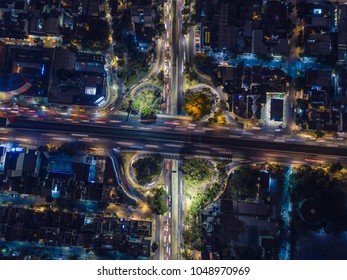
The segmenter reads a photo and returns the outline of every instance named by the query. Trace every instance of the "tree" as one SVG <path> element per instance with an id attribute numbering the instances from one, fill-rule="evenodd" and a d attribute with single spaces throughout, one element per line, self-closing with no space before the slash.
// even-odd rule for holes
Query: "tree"
<path id="1" fill-rule="evenodd" d="M 164 71 L 162 70 L 158 73 L 158 77 L 157 75 L 159 81 L 162 81 L 160 82 L 164 81 Z"/>
<path id="2" fill-rule="evenodd" d="M 154 213 L 158 215 L 162 215 L 166 213 L 168 209 L 167 207 L 166 200 L 166 193 L 163 187 L 154 190 L 153 195 L 148 197 L 147 200 L 147 202 L 150 207 Z"/>
<path id="3" fill-rule="evenodd" d="M 100 19 L 91 19 L 88 23 L 88 28 L 87 32 L 81 41 L 82 47 L 85 49 L 89 49 L 93 51 L 106 51 L 109 47 L 109 27 L 108 23 L 104 20 Z"/>
<path id="4" fill-rule="evenodd" d="M 323 131 L 319 130 L 316 130 L 314 133 L 314 134 L 317 139 L 320 138 L 324 137 L 324 135 L 325 135 Z"/>
<path id="5" fill-rule="evenodd" d="M 203 244 L 203 227 L 201 219 L 201 212 L 204 207 L 209 204 L 214 200 L 221 189 L 221 185 L 215 183 L 210 187 L 205 189 L 199 193 L 193 198 L 191 206 L 185 221 L 186 228 L 183 234 L 183 251 L 185 255 L 185 259 L 190 257 L 192 249 L 202 250 Z"/>
<path id="6" fill-rule="evenodd" d="M 161 36 L 164 34 L 165 30 L 165 25 L 162 23 L 158 23 L 160 24 L 156 24 L 155 27 L 155 32 L 156 36 L 160 37 Z"/>
<path id="7" fill-rule="evenodd" d="M 123 70 L 120 74 L 120 76 L 124 84 L 128 87 L 135 83 L 137 76 L 135 72 L 131 70 L 129 70 L 123 69 Z"/>
<path id="8" fill-rule="evenodd" d="M 208 161 L 204 159 L 193 159 L 191 160 L 186 160 L 183 164 L 181 168 L 184 173 L 185 177 L 186 178 L 184 179 L 193 184 L 198 184 L 206 180 L 210 179 L 210 178 L 212 174 L 210 165 Z"/>
<path id="9" fill-rule="evenodd" d="M 275 163 L 271 163 L 273 164 L 269 164 L 267 168 L 273 178 L 279 179 L 283 179 L 284 177 L 285 170 L 285 166 L 281 164 Z"/>
<path id="10" fill-rule="evenodd" d="M 130 7 L 129 9 L 125 9 L 123 12 L 121 22 L 122 29 L 127 31 L 131 29 L 132 27 L 132 23 L 131 12 Z"/>
<path id="11" fill-rule="evenodd" d="M 159 243 L 156 241 L 155 240 L 152 244 L 152 252 L 156 252 L 156 251 L 159 247 Z"/>
<path id="12" fill-rule="evenodd" d="M 198 91 L 196 92 L 188 92 L 185 94 L 184 103 L 185 101 L 184 108 L 185 112 L 189 115 L 193 117 L 194 120 L 199 120 L 203 117 L 211 113 L 213 104 L 213 101 L 211 95 L 206 91 Z"/>
<path id="13" fill-rule="evenodd" d="M 253 198 L 257 195 L 257 185 L 259 173 L 259 169 L 254 169 L 249 166 L 242 166 L 233 174 L 230 180 L 227 191 L 227 196 L 236 200 L 240 199 Z"/>
<path id="14" fill-rule="evenodd" d="M 132 109 L 134 109 L 138 111 L 142 116 L 151 116 L 156 114 L 160 109 L 160 107 L 162 99 L 159 92 L 157 92 L 148 90 L 146 91 L 140 92 L 135 98 L 134 102 L 132 104 Z"/>
<path id="15" fill-rule="evenodd" d="M 221 124 L 226 124 L 226 119 L 224 115 L 222 110 L 220 109 L 219 109 L 215 112 L 214 113 L 213 117 L 211 117 L 208 119 L 210 123 L 211 122 Z"/>
<path id="16" fill-rule="evenodd" d="M 331 164 L 330 165 L 328 169 L 329 171 L 329 173 L 334 173 L 338 171 L 341 171 L 343 168 L 343 166 L 342 166 L 340 161 L 336 162 L 335 162 Z"/>
<path id="17" fill-rule="evenodd" d="M 307 199 L 313 199 L 318 202 L 321 208 L 322 218 L 321 224 L 314 227 L 312 227 L 308 224 L 306 225 L 313 230 L 318 230 L 323 227 L 326 232 L 338 233 L 347 229 L 347 221 L 346 196 L 343 190 L 347 188 L 347 183 L 344 181 L 340 181 L 336 176 L 330 176 L 322 167 L 313 168 L 307 165 L 301 165 L 296 172 L 292 173 L 290 179 L 291 190 L 290 195 L 293 202 L 294 209 L 300 207 L 301 202 Z M 336 168 L 340 168 L 338 163 Z"/>
<path id="18" fill-rule="evenodd" d="M 114 54 L 118 57 L 123 58 L 126 47 L 124 42 L 120 41 L 121 42 L 118 42 L 114 45 L 113 50 Z"/>
<path id="19" fill-rule="evenodd" d="M 161 174 L 162 157 L 158 155 L 157 156 L 140 158 L 140 159 L 133 163 L 132 167 L 134 168 L 135 176 L 135 177 L 139 184 L 144 185 L 152 182 L 155 177 Z"/>

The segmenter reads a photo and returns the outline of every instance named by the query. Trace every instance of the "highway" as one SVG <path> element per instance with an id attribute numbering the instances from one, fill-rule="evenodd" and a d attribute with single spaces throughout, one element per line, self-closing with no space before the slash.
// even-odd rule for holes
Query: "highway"
<path id="1" fill-rule="evenodd" d="M 174 34 L 177 38 L 178 47 L 177 66 L 177 71 L 178 75 L 177 80 L 177 115 L 182 115 L 183 111 L 182 112 L 183 106 L 183 87 L 184 89 L 183 80 L 183 63 L 185 55 L 184 40 L 184 38 L 182 32 L 182 21 L 183 23 L 182 14 L 182 10 L 183 2 L 182 0 L 178 0 L 177 3 L 177 11 L 175 18 L 179 19 L 178 20 L 177 25 L 177 30 L 176 34 Z"/>
<path id="2" fill-rule="evenodd" d="M 171 49 L 172 47 L 171 58 L 171 114 L 178 115 L 182 115 L 183 84 L 183 68 L 184 50 L 183 46 L 184 42 L 181 30 L 182 30 L 182 15 L 181 10 L 182 2 L 179 0 L 173 0 L 171 8 L 171 18 L 172 22 L 171 27 Z"/>
<path id="3" fill-rule="evenodd" d="M 172 259 L 174 260 L 178 260 L 178 253 L 179 243 L 178 245 L 179 237 L 178 239 L 179 233 L 178 231 L 179 227 L 179 200 L 178 189 L 179 191 L 178 184 L 179 183 L 178 176 L 178 162 L 177 160 L 173 160 L 172 165 L 172 183 L 171 196 L 172 202 L 171 213 L 172 217 L 171 224 L 171 229 L 172 241 L 171 245 L 172 251 Z"/>
<path id="4" fill-rule="evenodd" d="M 178 42 L 178 33 L 177 10 L 177 2 L 178 1 L 174 0 L 170 2 L 172 3 L 171 10 L 171 18 L 172 22 L 171 27 L 171 49 L 172 47 L 171 56 L 171 109 L 171 114 L 177 115 L 178 113 L 178 66 L 177 68 L 178 62 L 179 53 Z"/>
<path id="5" fill-rule="evenodd" d="M 111 126 L 101 125 L 94 125 L 84 124 L 86 125 L 35 121 L 17 118 L 9 124 L 9 128 L 14 128 L 17 132 L 32 131 L 37 134 L 44 132 L 52 131 L 75 134 L 86 134 L 91 137 L 105 139 L 111 139 L 115 141 L 131 142 L 140 141 L 141 149 L 146 149 L 146 144 L 154 145 L 158 146 L 157 150 L 163 152 L 173 152 L 179 154 L 195 154 L 201 149 L 201 154 L 208 156 L 206 148 L 217 147 L 223 148 L 230 151 L 237 150 L 261 150 L 265 151 L 270 150 L 276 151 L 282 153 L 290 152 L 298 154 L 304 153 L 315 155 L 328 155 L 347 156 L 347 147 L 343 146 L 338 146 L 334 147 L 315 145 L 307 145 L 303 142 L 297 143 L 294 140 L 289 143 L 284 141 L 270 142 L 260 139 L 255 139 L 250 134 L 248 139 L 246 134 L 241 140 L 239 135 L 230 134 L 226 135 L 224 131 L 208 131 L 203 130 L 199 133 L 193 132 L 186 130 L 173 130 L 169 131 L 161 130 L 159 134 L 157 130 L 142 130 L 125 126 L 117 128 Z M 128 148 L 133 148 L 139 150 L 135 144 L 130 144 Z M 16 138 L 21 138 L 18 134 Z M 197 146 L 202 145 L 202 148 Z"/>

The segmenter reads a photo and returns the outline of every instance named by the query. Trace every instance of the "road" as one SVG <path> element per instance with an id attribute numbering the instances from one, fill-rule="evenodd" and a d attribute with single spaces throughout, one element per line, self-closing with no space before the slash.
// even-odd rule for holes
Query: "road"
<path id="1" fill-rule="evenodd" d="M 179 226 L 178 221 L 179 223 L 179 202 L 178 187 L 179 183 L 178 176 L 178 161 L 173 159 L 172 164 L 172 185 L 171 192 L 172 206 L 171 211 L 172 215 L 171 224 L 171 233 L 172 239 L 171 243 L 172 253 L 172 259 L 174 260 L 178 260 L 178 240 L 179 232 L 178 230 Z"/>
<path id="2" fill-rule="evenodd" d="M 171 114 L 176 115 L 182 115 L 183 85 L 183 70 L 184 48 L 184 42 L 182 32 L 182 15 L 181 11 L 182 3 L 180 0 L 172 0 L 171 3 L 171 46 L 172 50 L 171 55 Z"/>
<path id="3" fill-rule="evenodd" d="M 291 157 L 293 161 L 302 161 L 306 159 L 318 160 L 327 158 L 335 162 L 339 158 L 347 162 L 347 149 L 345 146 L 337 147 L 325 147 L 317 144 L 325 144 L 318 142 L 316 145 L 288 143 L 276 141 L 270 144 L 269 142 L 261 139 L 253 139 L 253 135 L 246 135 L 241 140 L 240 135 L 230 134 L 226 139 L 224 131 L 204 131 L 198 134 L 185 130 L 161 131 L 159 134 L 157 130 L 138 130 L 134 132 L 133 128 L 124 127 L 115 129 L 113 126 L 99 126 L 45 122 L 16 119 L 5 129 L 0 129 L 0 141 L 12 142 L 36 146 L 48 143 L 75 142 L 84 142 L 95 147 L 107 149 L 112 149 L 118 147 L 123 150 L 150 151 L 156 153 L 161 153 L 170 155 L 175 154 L 177 159 L 192 156 L 202 156 L 212 158 L 227 157 L 246 159 L 259 157 L 259 160 L 279 161 L 283 158 Z"/>
<path id="4" fill-rule="evenodd" d="M 171 114 L 177 115 L 179 110 L 178 107 L 178 66 L 177 68 L 178 62 L 178 58 L 180 54 L 179 51 L 178 41 L 179 39 L 178 30 L 177 11 L 178 10 L 177 5 L 177 0 L 173 0 L 172 2 L 171 0 L 171 22 L 172 20 L 171 29 Z"/>
<path id="5" fill-rule="evenodd" d="M 134 199 L 135 200 L 139 203 L 144 202 L 146 201 L 146 197 L 141 193 L 137 191 L 133 188 L 132 187 L 128 181 L 124 171 L 124 164 L 123 159 L 120 154 L 116 149 L 112 149 L 112 152 L 109 154 L 117 180 L 118 185 L 120 185 L 130 198 Z"/>
<path id="6" fill-rule="evenodd" d="M 184 186 L 184 179 L 183 181 L 184 176 L 181 170 L 180 169 L 180 165 L 183 161 L 178 161 L 178 212 L 179 210 L 178 217 L 178 240 L 177 244 L 179 249 L 177 253 L 178 253 L 178 259 L 182 259 L 181 250 L 181 245 L 183 242 L 184 222 L 185 205 Z"/>
<path id="7" fill-rule="evenodd" d="M 163 253 L 161 258 L 159 259 L 163 259 L 167 260 L 171 259 L 171 224 L 172 226 L 171 219 L 172 215 L 171 212 L 171 208 L 172 186 L 172 160 L 170 159 L 165 159 L 163 164 L 164 166 L 163 170 L 164 174 L 164 185 L 167 195 L 166 199 L 167 203 L 168 210 L 163 216 L 163 225 L 160 232 L 161 237 L 163 242 L 161 243 L 162 253 Z"/>
<path id="8" fill-rule="evenodd" d="M 116 129 L 112 126 L 100 125 L 87 125 L 46 122 L 41 121 L 34 121 L 18 118 L 9 124 L 9 128 L 14 128 L 0 131 L 2 133 L 6 135 L 11 134 L 14 140 L 21 140 L 22 137 L 26 138 L 25 133 L 20 134 L 19 131 L 32 131 L 36 136 L 43 133 L 55 131 L 77 135 L 77 138 L 85 142 L 100 141 L 97 139 L 112 139 L 114 143 L 121 144 L 123 141 L 128 148 L 147 150 L 153 149 L 163 152 L 174 152 L 180 154 L 195 154 L 199 153 L 207 156 L 218 153 L 209 151 L 214 146 L 223 148 L 230 151 L 237 149 L 248 150 L 272 150 L 284 153 L 284 151 L 290 152 L 298 154 L 303 153 L 315 155 L 330 155 L 347 156 L 347 147 L 344 145 L 324 146 L 324 142 L 307 143 L 303 140 L 286 142 L 286 139 L 280 137 L 275 139 L 270 145 L 269 140 L 263 138 L 253 139 L 253 133 L 240 131 L 244 138 L 240 139 L 240 134 L 234 134 L 234 130 L 230 130 L 227 135 L 225 130 L 190 130 L 186 128 L 181 129 L 165 130 L 138 129 L 134 132 L 134 127 L 123 126 Z M 0 140 L 11 140 L 10 136 L 0 137 Z"/>

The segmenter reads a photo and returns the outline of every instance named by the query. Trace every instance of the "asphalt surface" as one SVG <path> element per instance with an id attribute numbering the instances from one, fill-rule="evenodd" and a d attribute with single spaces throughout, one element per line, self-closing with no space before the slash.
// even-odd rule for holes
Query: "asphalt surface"
<path id="1" fill-rule="evenodd" d="M 180 54 L 179 55 L 178 37 L 179 39 L 178 33 L 177 10 L 177 2 L 178 1 L 174 0 L 172 1 L 171 10 L 171 17 L 172 21 L 171 38 L 172 53 L 171 62 L 171 114 L 177 115 L 179 110 L 178 107 L 178 58 Z"/>
<path id="2" fill-rule="evenodd" d="M 180 154 L 196 154 L 197 145 L 201 144 L 205 147 L 221 147 L 231 150 L 261 150 L 265 151 L 270 150 L 286 153 L 302 154 L 303 153 L 317 155 L 328 155 L 347 156 L 347 147 L 331 147 L 315 145 L 306 145 L 304 141 L 299 144 L 293 142 L 270 142 L 259 139 L 254 139 L 251 134 L 248 140 L 246 137 L 240 139 L 239 135 L 227 135 L 218 131 L 203 131 L 200 133 L 192 133 L 186 130 L 162 131 L 147 131 L 125 127 L 117 129 L 111 126 L 101 125 L 96 126 L 90 125 L 69 124 L 27 120 L 17 118 L 8 127 L 15 129 L 12 133 L 23 131 L 31 131 L 35 135 L 50 131 L 75 134 L 81 133 L 104 139 L 134 141 L 141 140 L 141 149 L 148 150 L 154 147 L 159 151 L 164 152 L 172 152 Z M 146 140 L 150 146 L 146 148 Z M 132 144 L 133 148 L 138 148 Z"/>

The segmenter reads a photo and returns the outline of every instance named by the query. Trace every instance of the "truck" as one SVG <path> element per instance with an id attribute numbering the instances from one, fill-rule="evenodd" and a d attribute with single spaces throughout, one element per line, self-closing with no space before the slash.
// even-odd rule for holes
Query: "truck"
<path id="1" fill-rule="evenodd" d="M 9 123 L 9 122 L 8 118 L 4 117 L 0 117 L 0 127 L 7 127 Z"/>

